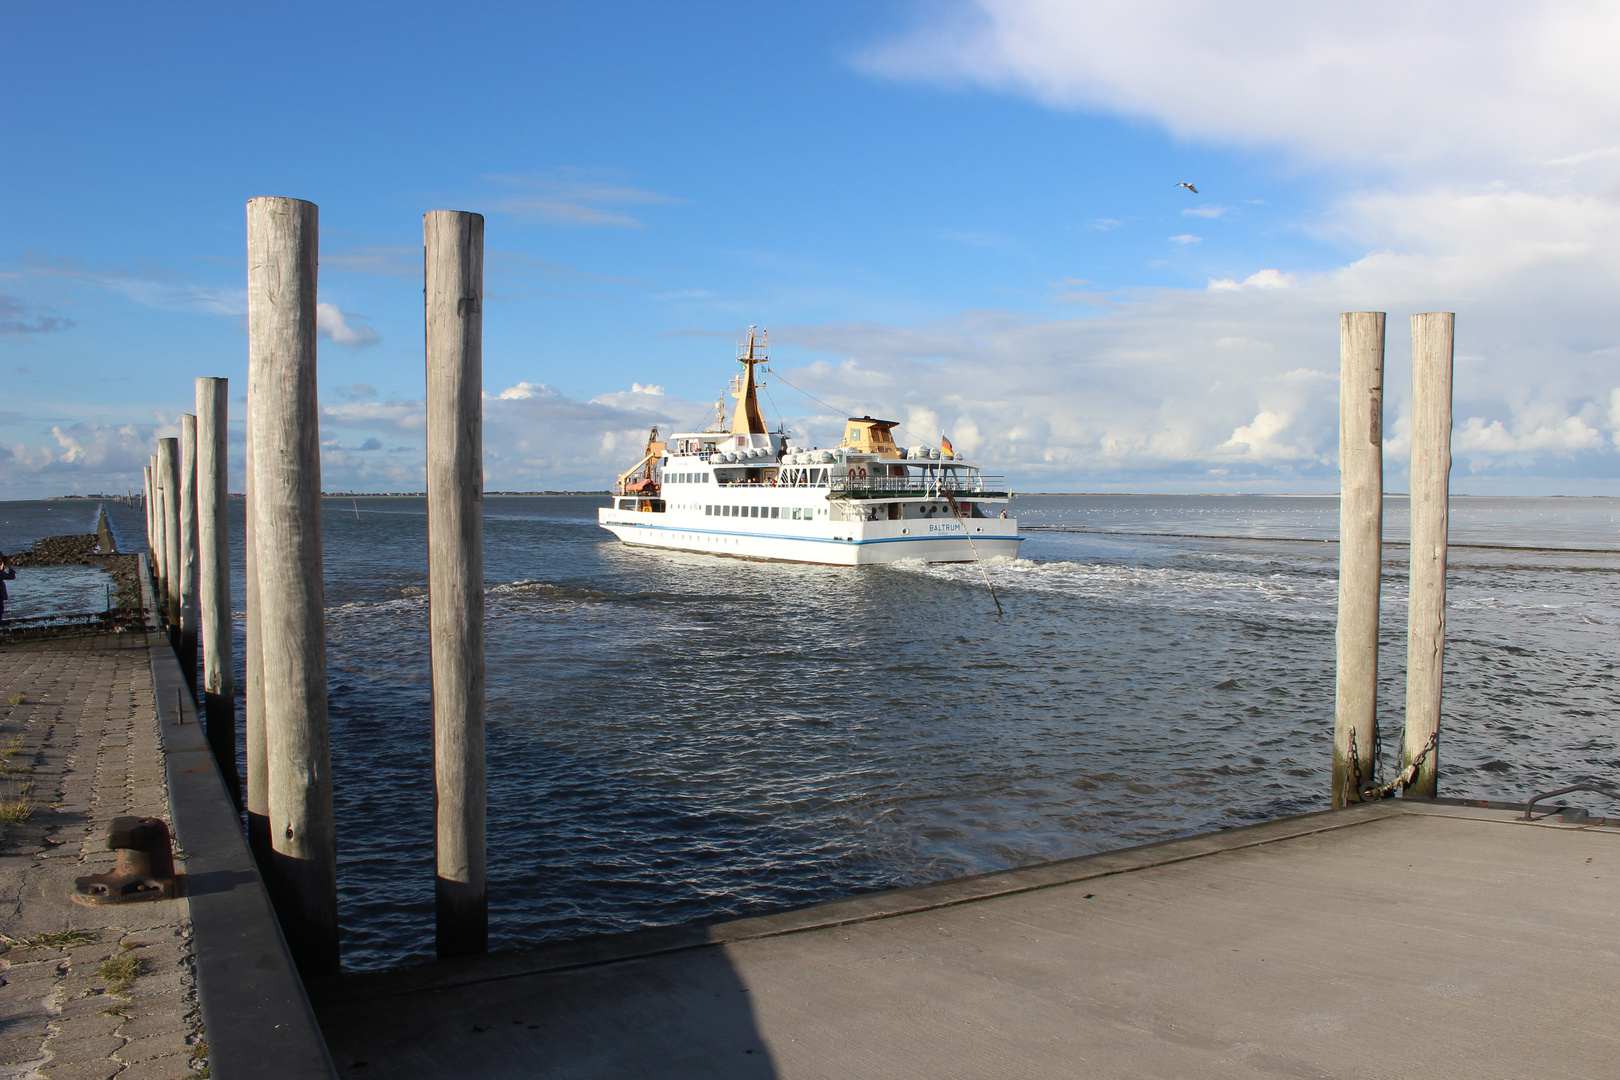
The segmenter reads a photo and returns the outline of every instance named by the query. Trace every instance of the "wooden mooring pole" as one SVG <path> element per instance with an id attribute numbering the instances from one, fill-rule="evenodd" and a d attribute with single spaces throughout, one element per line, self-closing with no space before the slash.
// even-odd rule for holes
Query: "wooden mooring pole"
<path id="1" fill-rule="evenodd" d="M 166 540 L 164 533 L 165 509 L 164 478 L 160 454 L 152 454 L 151 465 L 153 479 L 152 532 L 151 563 L 157 590 L 156 602 L 166 613 L 167 581 Z"/>
<path id="2" fill-rule="evenodd" d="M 143 466 L 143 508 L 145 515 L 145 537 L 149 565 L 151 560 L 151 553 L 155 550 L 154 546 L 153 501 L 152 497 L 153 471 L 152 464 Z"/>
<path id="3" fill-rule="evenodd" d="M 1413 378 L 1410 485 L 1411 519 L 1410 580 L 1406 713 L 1401 760 L 1404 775 L 1411 770 L 1402 794 L 1433 798 L 1437 793 L 1444 643 L 1453 389 L 1454 313 L 1426 313 L 1412 316 Z"/>
<path id="4" fill-rule="evenodd" d="M 180 525 L 180 636 L 178 653 L 188 686 L 194 698 L 197 692 L 199 593 L 199 571 L 197 493 L 197 418 L 193 413 L 181 416 L 179 521 Z"/>
<path id="5" fill-rule="evenodd" d="M 1355 312 L 1341 314 L 1340 473 L 1340 556 L 1336 664 L 1335 725 L 1331 800 L 1334 808 L 1362 800 L 1362 790 L 1373 781 L 1376 771 L 1378 647 L 1382 514 L 1382 414 L 1385 314 L 1381 312 Z"/>
<path id="6" fill-rule="evenodd" d="M 425 273 L 427 471 L 430 613 L 436 802 L 436 944 L 440 958 L 484 952 L 488 946 L 486 861 L 485 662 L 483 627 L 481 337 L 484 225 L 481 214 L 438 210 L 424 215 Z"/>
<path id="7" fill-rule="evenodd" d="M 253 396 L 250 370 L 248 401 L 246 413 L 246 445 L 244 537 L 245 565 L 245 619 L 244 666 L 245 686 L 244 741 L 247 829 L 250 848 L 263 873 L 269 873 L 272 848 L 269 837 L 268 770 L 263 687 L 263 665 L 254 507 L 256 503 L 253 458 Z"/>
<path id="8" fill-rule="evenodd" d="M 339 970 L 334 831 L 327 706 L 318 407 L 316 369 L 318 210 L 314 204 L 290 198 L 262 197 L 247 203 L 249 361 L 253 416 L 254 535 L 268 769 L 268 813 L 272 850 L 269 886 L 290 948 L 303 976 L 331 974 Z"/>
<path id="9" fill-rule="evenodd" d="M 206 733 L 214 758 L 239 810 L 242 803 L 237 767 L 231 604 L 226 427 L 228 411 L 228 379 L 199 376 L 195 385 L 197 416 L 197 482 L 199 599 Z"/>
<path id="10" fill-rule="evenodd" d="M 171 644 L 178 646 L 180 635 L 181 578 L 180 573 L 181 549 L 180 522 L 180 454 L 178 438 L 166 438 L 159 441 L 159 452 L 164 498 L 163 519 L 165 575 L 165 608 Z"/>

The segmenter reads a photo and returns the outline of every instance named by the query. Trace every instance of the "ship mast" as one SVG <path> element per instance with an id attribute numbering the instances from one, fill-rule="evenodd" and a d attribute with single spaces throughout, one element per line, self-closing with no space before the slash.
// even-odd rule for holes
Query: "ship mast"
<path id="1" fill-rule="evenodd" d="M 767 362 L 768 358 L 765 354 L 767 331 L 761 334 L 757 353 L 755 341 L 755 327 L 750 326 L 747 345 L 739 349 L 738 361 L 744 365 L 744 371 L 732 378 L 731 392 L 737 403 L 733 414 L 731 431 L 733 435 L 756 434 L 767 434 L 767 428 L 757 402 L 756 387 L 765 385 L 754 380 L 754 365 Z"/>

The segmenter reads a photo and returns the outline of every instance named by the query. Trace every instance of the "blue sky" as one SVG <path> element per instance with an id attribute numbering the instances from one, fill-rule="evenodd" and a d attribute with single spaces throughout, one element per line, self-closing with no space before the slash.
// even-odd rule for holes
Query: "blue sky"
<path id="1" fill-rule="evenodd" d="M 328 490 L 419 490 L 422 458 L 420 215 L 430 209 L 474 209 L 487 215 L 486 438 L 490 489 L 602 487 L 653 424 L 701 424 L 748 324 L 770 327 L 776 371 L 769 408 L 809 443 L 836 438 L 836 407 L 898 416 L 917 442 L 945 435 L 1023 490 L 1334 491 L 1338 311 L 1389 310 L 1390 488 L 1403 489 L 1407 315 L 1424 310 L 1459 312 L 1456 491 L 1619 494 L 1620 91 L 1609 67 L 1618 24 L 1608 5 L 1388 4 L 1354 20 L 1328 4 L 1103 4 L 986 0 L 981 3 L 616 4 L 28 5 L 0 8 L 0 198 L 0 498 L 138 487 L 138 465 L 190 406 L 194 375 L 245 377 L 243 205 L 256 194 L 296 195 L 321 206 L 323 467 Z"/>

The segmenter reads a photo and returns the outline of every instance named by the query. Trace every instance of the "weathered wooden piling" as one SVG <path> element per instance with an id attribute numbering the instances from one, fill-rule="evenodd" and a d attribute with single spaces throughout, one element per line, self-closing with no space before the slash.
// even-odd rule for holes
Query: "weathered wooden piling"
<path id="1" fill-rule="evenodd" d="M 155 531 L 153 520 L 153 466 L 149 464 L 143 467 L 143 508 L 145 515 L 145 537 L 149 563 L 155 547 L 154 541 Z"/>
<path id="2" fill-rule="evenodd" d="M 1412 315 L 1413 383 L 1410 484 L 1411 520 L 1410 583 L 1406 711 L 1402 756 L 1404 794 L 1431 797 L 1437 794 L 1444 641 L 1452 418 L 1454 340 L 1454 313 L 1438 312 Z"/>
<path id="3" fill-rule="evenodd" d="M 1376 772 L 1378 645 L 1382 515 L 1382 395 L 1385 331 L 1384 312 L 1355 312 L 1341 314 L 1340 473 L 1340 549 L 1332 806 L 1361 801 L 1363 789 L 1372 781 Z"/>
<path id="4" fill-rule="evenodd" d="M 159 440 L 159 452 L 164 498 L 164 515 L 165 607 L 171 644 L 178 645 L 180 632 L 181 579 L 180 574 L 181 548 L 180 523 L 180 454 L 178 438 L 167 438 Z"/>
<path id="5" fill-rule="evenodd" d="M 197 417 L 193 414 L 183 414 L 181 418 L 179 523 L 180 527 L 179 568 L 180 592 L 180 631 L 178 655 L 192 693 L 196 695 L 198 662 L 199 570 L 197 496 Z"/>
<path id="6" fill-rule="evenodd" d="M 438 210 L 424 215 L 426 334 L 427 471 L 430 623 L 436 800 L 436 936 L 438 956 L 445 957 L 486 951 L 489 943 L 486 868 L 485 658 L 483 633 L 481 335 L 484 223 L 481 214 Z"/>
<path id="7" fill-rule="evenodd" d="M 293 955 L 305 976 L 335 973 L 339 966 L 334 830 L 328 730 L 316 355 L 318 210 L 312 202 L 266 196 L 247 203 L 249 356 L 254 480 L 254 549 L 258 596 L 268 770 L 268 814 L 272 847 L 270 888 Z"/>
<path id="8" fill-rule="evenodd" d="M 268 873 L 272 851 L 269 835 L 268 767 L 264 709 L 260 607 L 253 508 L 256 504 L 253 459 L 253 409 L 250 371 L 248 402 L 246 413 L 245 523 L 244 530 L 245 569 L 245 655 L 244 659 L 245 687 L 244 743 L 247 826 L 249 844 L 256 861 Z"/>
<path id="9" fill-rule="evenodd" d="M 165 612 L 168 586 L 167 569 L 167 547 L 164 526 L 166 515 L 164 492 L 165 480 L 160 454 L 152 454 L 151 460 L 153 487 L 151 564 L 160 600 Z"/>
<path id="10" fill-rule="evenodd" d="M 199 376 L 195 386 L 197 417 L 197 481 L 199 601 L 206 731 L 211 750 L 238 807 L 242 804 L 238 781 L 235 726 L 236 714 L 233 663 L 228 505 L 228 464 L 227 451 L 228 379 Z"/>

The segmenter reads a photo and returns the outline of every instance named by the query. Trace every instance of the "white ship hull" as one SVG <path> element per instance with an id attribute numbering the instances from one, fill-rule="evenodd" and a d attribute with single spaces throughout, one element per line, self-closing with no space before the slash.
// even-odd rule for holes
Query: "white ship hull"
<path id="1" fill-rule="evenodd" d="M 1021 543 L 1015 519 L 991 518 L 837 522 L 736 519 L 739 530 L 717 528 L 717 519 L 698 513 L 674 511 L 655 513 L 606 508 L 599 510 L 599 523 L 627 544 L 757 559 L 852 566 L 918 559 L 930 562 L 965 562 L 996 557 L 1016 557 Z"/>
<path id="2" fill-rule="evenodd" d="M 963 562 L 1018 555 L 1017 520 L 1006 516 L 1011 497 L 1003 477 L 984 476 L 978 467 L 956 455 L 944 437 L 939 448 L 898 446 L 890 433 L 899 423 L 867 416 L 848 418 L 842 442 L 830 450 L 790 446 L 786 430 L 768 431 L 756 400 L 755 366 L 764 362 L 751 327 L 748 342 L 737 354 L 744 371 L 732 379 L 732 394 L 738 402 L 728 431 L 721 423 L 701 432 L 676 433 L 663 442 L 653 428 L 641 459 L 618 477 L 612 506 L 599 511 L 599 524 L 627 544 L 756 559 L 851 566 L 918 559 L 930 562 Z"/>

